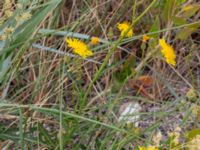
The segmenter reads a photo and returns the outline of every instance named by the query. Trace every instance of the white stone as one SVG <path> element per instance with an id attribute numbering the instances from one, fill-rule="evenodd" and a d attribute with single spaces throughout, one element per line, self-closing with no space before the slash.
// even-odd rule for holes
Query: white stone
<path id="1" fill-rule="evenodd" d="M 141 110 L 142 109 L 140 105 L 138 103 L 128 102 L 130 103 L 126 103 L 121 106 L 120 110 L 119 121 L 125 121 L 127 123 L 132 123 L 136 126 L 134 127 L 138 127 L 139 123 L 138 121 L 140 116 L 138 114 Z"/>

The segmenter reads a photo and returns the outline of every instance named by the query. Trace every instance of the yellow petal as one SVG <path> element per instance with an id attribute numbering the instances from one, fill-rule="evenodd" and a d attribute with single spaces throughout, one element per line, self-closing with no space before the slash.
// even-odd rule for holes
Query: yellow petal
<path id="1" fill-rule="evenodd" d="M 68 45 L 68 47 L 72 48 L 74 52 L 75 53 L 79 55 L 84 58 L 89 57 L 87 56 L 92 56 L 93 54 L 93 53 L 88 47 L 85 43 L 79 40 L 74 38 L 75 39 L 67 38 L 66 37 L 66 42 Z"/>
<path id="2" fill-rule="evenodd" d="M 130 23 L 126 21 L 125 21 L 121 23 L 118 23 L 117 27 L 121 33 L 120 36 L 132 37 L 133 35 L 133 30 Z M 126 32 L 126 36 L 125 34 Z"/>
<path id="3" fill-rule="evenodd" d="M 159 39 L 159 45 L 160 45 L 162 49 L 161 50 L 162 55 L 164 56 L 167 63 L 174 66 L 176 65 L 176 61 L 175 60 L 176 56 L 174 50 L 170 45 L 166 43 L 164 39 Z"/>

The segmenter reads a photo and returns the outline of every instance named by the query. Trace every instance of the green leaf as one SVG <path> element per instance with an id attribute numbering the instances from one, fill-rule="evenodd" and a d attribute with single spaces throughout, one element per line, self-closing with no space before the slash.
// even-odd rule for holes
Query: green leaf
<path id="1" fill-rule="evenodd" d="M 178 17 L 174 16 L 173 15 L 172 20 L 176 26 L 180 26 L 186 24 L 186 19 L 183 17 Z"/>
<path id="2" fill-rule="evenodd" d="M 20 118 L 19 131 L 19 135 L 20 133 L 19 138 L 20 136 L 21 149 L 24 150 L 24 137 L 23 124 L 23 113 L 21 107 L 19 110 Z"/>
<path id="3" fill-rule="evenodd" d="M 0 57 L 0 83 L 1 81 L 1 80 L 5 75 L 8 70 L 11 63 L 11 57 L 13 56 L 9 55 L 5 60 L 3 57 Z"/>
<path id="4" fill-rule="evenodd" d="M 182 12 L 181 16 L 187 18 L 189 18 L 193 16 L 193 14 L 194 16 L 196 12 L 200 9 L 200 5 L 188 5 L 182 8 Z"/>
<path id="5" fill-rule="evenodd" d="M 123 83 L 126 78 L 132 74 L 132 68 L 135 66 L 136 60 L 134 56 L 130 55 L 121 67 L 122 68 L 114 73 L 115 80 L 116 78 L 118 82 Z"/>
<path id="6" fill-rule="evenodd" d="M 149 32 L 155 32 L 160 30 L 160 21 L 158 17 L 157 17 L 152 26 L 151 27 Z M 151 37 L 156 38 L 159 36 L 159 33 L 155 33 L 157 34 L 152 34 Z"/>
<path id="7" fill-rule="evenodd" d="M 187 0 L 177 0 L 177 5 L 179 6 L 185 2 Z"/>
<path id="8" fill-rule="evenodd" d="M 176 39 L 186 40 L 190 35 L 196 31 L 197 31 L 200 26 L 200 22 L 199 24 L 193 26 L 187 27 L 184 28 L 179 30 L 176 35 Z"/>
<path id="9" fill-rule="evenodd" d="M 49 13 L 53 11 L 61 1 L 62 0 L 51 0 L 49 4 L 46 6 L 39 9 L 31 18 L 31 19 L 25 22 L 15 30 L 15 31 L 12 35 L 13 41 L 10 43 L 6 43 L 5 45 L 0 52 L 1 56 L 0 54 L 0 83 L 4 80 L 6 72 L 7 72 L 10 66 L 10 62 L 12 62 L 11 56 L 16 49 L 18 46 L 18 48 L 22 46 L 28 41 L 34 37 L 37 32 L 37 30 L 42 22 L 49 14 Z"/>
<path id="10" fill-rule="evenodd" d="M 165 5 L 163 12 L 163 18 L 165 22 L 167 22 L 171 19 L 174 12 L 174 9 L 176 5 L 176 0 L 166 0 Z"/>
<path id="11" fill-rule="evenodd" d="M 41 140 L 42 141 L 51 147 L 54 147 L 55 143 L 54 145 L 52 138 L 51 140 L 51 135 L 47 133 L 49 132 L 40 124 L 38 126 L 40 133 L 39 131 Z"/>
<path id="12" fill-rule="evenodd" d="M 38 28 L 41 23 L 48 15 L 52 10 L 54 10 L 59 3 L 59 1 L 57 2 L 51 3 L 47 6 L 44 8 L 42 8 L 35 13 L 30 20 L 29 20 L 22 25 L 18 28 L 16 33 L 18 34 L 13 36 L 17 36 L 16 37 L 14 41 L 13 44 L 20 43 L 26 41 L 31 38 L 35 36 L 37 28 Z"/>

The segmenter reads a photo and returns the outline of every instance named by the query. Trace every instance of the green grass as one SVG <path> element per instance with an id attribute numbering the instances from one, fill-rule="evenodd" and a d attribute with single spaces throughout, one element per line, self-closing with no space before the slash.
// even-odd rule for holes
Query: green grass
<path id="1" fill-rule="evenodd" d="M 199 1 L 175 0 L 118 0 L 114 1 L 108 0 L 83 0 L 75 1 L 53 0 L 22 0 L 14 1 L 8 0 L 12 6 L 5 6 L 4 1 L 0 2 L 0 100 L 0 149 L 85 149 L 112 150 L 131 149 L 138 150 L 138 146 L 146 146 L 155 145 L 153 138 L 159 130 L 163 136 L 158 149 L 178 149 L 182 146 L 186 150 L 191 141 L 199 134 L 200 120 L 200 101 L 199 94 L 200 82 L 199 67 L 200 63 L 199 40 L 199 30 L 200 22 L 198 17 L 200 8 Z M 121 106 L 128 102 L 140 103 L 142 111 L 130 115 L 134 116 L 139 115 L 139 128 L 133 124 L 118 121 L 119 113 Z M 77 38 L 88 44 L 95 55 L 84 59 L 77 55 L 65 43 L 65 37 Z M 175 49 L 176 57 L 176 66 L 174 67 L 166 63 L 160 52 L 160 47 L 158 42 L 159 38 L 164 38 Z M 134 29 L 134 36 L 129 38 L 121 37 L 116 25 L 123 21 L 131 21 L 132 27 L 128 30 Z M 181 129 L 180 143 L 175 145 L 167 133 L 173 132 L 178 125 Z M 143 76 L 152 77 L 150 86 L 140 89 L 143 82 L 138 80 Z M 15 18 L 25 12 L 30 12 L 32 18 L 19 20 Z M 99 37 L 101 42 L 97 45 L 91 45 L 90 40 L 93 36 Z M 146 43 L 142 42 L 143 35 L 147 35 L 152 38 Z M 6 10 L 13 12 L 12 16 L 6 16 Z M 9 34 L 5 29 L 9 27 L 14 28 Z M 154 96 L 151 98 L 145 95 L 144 91 Z M 193 112 L 196 107 L 197 113 Z"/>

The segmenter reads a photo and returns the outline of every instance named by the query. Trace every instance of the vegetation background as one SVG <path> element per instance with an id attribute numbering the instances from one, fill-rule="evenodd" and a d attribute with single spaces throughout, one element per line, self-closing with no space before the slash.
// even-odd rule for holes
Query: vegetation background
<path id="1" fill-rule="evenodd" d="M 200 80 L 200 2 L 196 0 L 0 0 L 0 7 L 0 139 L 0 149 L 83 149 L 104 150 L 131 149 L 150 150 L 150 145 L 157 149 L 180 149 L 199 150 L 200 136 L 200 100 L 199 96 Z M 94 55 L 85 59 L 73 53 L 66 43 L 65 37 L 76 38 L 86 43 Z M 118 120 L 118 117 L 129 103 L 140 105 L 141 111 L 130 115 L 139 117 L 137 126 L 133 123 Z M 176 66 L 168 65 L 160 52 L 159 41 L 163 37 L 167 43 L 173 47 L 176 55 Z M 120 32 L 116 26 L 124 21 L 131 22 L 134 35 L 128 38 L 120 36 Z M 99 43 L 91 44 L 91 37 L 99 37 Z M 147 36 L 151 39 L 145 40 L 143 35 Z"/>

